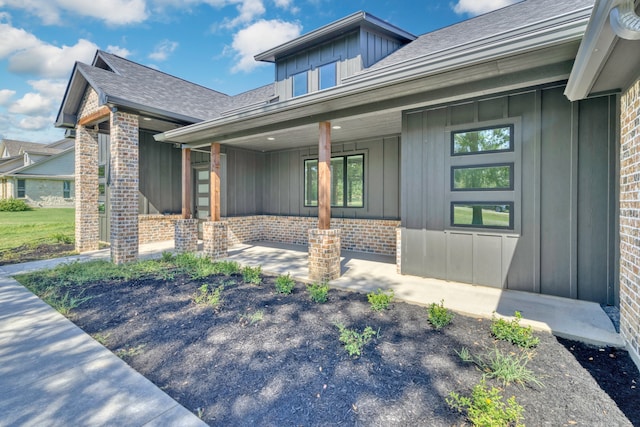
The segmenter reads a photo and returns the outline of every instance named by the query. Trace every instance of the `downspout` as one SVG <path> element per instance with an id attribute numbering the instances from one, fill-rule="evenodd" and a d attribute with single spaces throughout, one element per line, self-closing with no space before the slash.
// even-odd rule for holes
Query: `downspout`
<path id="1" fill-rule="evenodd" d="M 613 8 L 610 13 L 610 23 L 613 30 L 618 37 L 628 40 L 640 40 L 640 17 L 636 14 L 635 9 L 634 0 L 622 0 L 620 4 Z"/>

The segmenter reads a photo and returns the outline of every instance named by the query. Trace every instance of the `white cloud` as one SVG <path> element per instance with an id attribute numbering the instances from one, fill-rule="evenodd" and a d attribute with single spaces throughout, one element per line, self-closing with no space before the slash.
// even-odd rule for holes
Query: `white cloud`
<path id="1" fill-rule="evenodd" d="M 263 15 L 266 11 L 262 0 L 232 0 L 228 3 L 237 3 L 238 16 L 234 19 L 225 21 L 226 22 L 222 25 L 227 28 L 232 28 L 251 22 L 258 17 Z"/>
<path id="2" fill-rule="evenodd" d="M 41 80 L 29 80 L 28 83 L 39 93 L 46 97 L 54 98 L 54 101 L 61 100 L 65 90 L 67 86 L 67 80 L 59 79 L 52 80 L 50 79 L 45 79 Z"/>
<path id="3" fill-rule="evenodd" d="M 298 23 L 289 22 L 278 20 L 260 20 L 255 23 L 237 32 L 233 37 L 232 48 L 235 53 L 237 62 L 232 69 L 233 72 L 243 71 L 249 72 L 261 64 L 253 59 L 255 55 L 274 47 L 299 36 L 302 30 L 302 26 Z"/>
<path id="4" fill-rule="evenodd" d="M 21 98 L 9 106 L 8 111 L 14 114 L 20 114 L 34 116 L 50 113 L 53 106 L 53 100 L 38 93 L 29 92 Z"/>
<path id="5" fill-rule="evenodd" d="M 169 55 L 175 51 L 178 46 L 177 42 L 166 40 L 164 40 L 156 46 L 154 50 L 148 57 L 153 60 L 158 61 L 164 61 L 168 59 Z"/>
<path id="6" fill-rule="evenodd" d="M 63 24 L 62 15 L 69 14 L 97 19 L 111 25 L 124 25 L 142 22 L 148 18 L 145 0 L 45 0 L 0 0 L 0 6 L 22 9 L 40 18 L 45 25 Z"/>
<path id="7" fill-rule="evenodd" d="M 8 105 L 11 99 L 16 93 L 16 91 L 7 89 L 1 89 L 0 92 L 0 106 L 4 106 Z"/>
<path id="8" fill-rule="evenodd" d="M 18 51 L 34 47 L 43 43 L 38 38 L 22 29 L 16 28 L 7 23 L 0 23 L 0 59 L 3 59 Z"/>
<path id="9" fill-rule="evenodd" d="M 452 9 L 458 14 L 468 14 L 473 16 L 482 14 L 513 4 L 522 0 L 458 0 Z"/>
<path id="10" fill-rule="evenodd" d="M 37 116 L 35 117 L 27 117 L 20 120 L 18 124 L 19 127 L 24 130 L 42 130 L 49 127 L 53 128 L 54 118 L 47 116 Z"/>
<path id="11" fill-rule="evenodd" d="M 121 57 L 126 58 L 131 55 L 131 51 L 125 48 L 117 46 L 112 45 L 108 45 L 110 46 L 107 46 L 106 51 L 110 53 Z"/>
<path id="12" fill-rule="evenodd" d="M 9 59 L 9 71 L 20 74 L 30 74 L 48 78 L 68 78 L 75 61 L 90 62 L 99 46 L 87 40 L 81 39 L 73 46 L 66 46 L 58 47 L 41 42 L 38 45 L 13 53 Z"/>

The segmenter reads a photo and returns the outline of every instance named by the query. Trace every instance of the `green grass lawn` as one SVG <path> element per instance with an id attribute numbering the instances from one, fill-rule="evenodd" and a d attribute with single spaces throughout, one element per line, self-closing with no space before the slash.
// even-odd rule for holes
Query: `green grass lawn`
<path id="1" fill-rule="evenodd" d="M 60 239 L 56 237 L 66 236 L 72 240 L 74 236 L 75 209 L 71 208 L 48 208 L 46 209 L 34 209 L 29 211 L 17 212 L 0 212 L 0 252 L 13 249 L 25 245 L 34 246 L 42 244 L 54 244 L 59 243 Z"/>
<path id="2" fill-rule="evenodd" d="M 488 209 L 483 209 L 482 211 L 483 225 L 488 226 L 509 227 L 510 224 L 509 219 L 509 212 L 498 212 Z M 472 208 L 464 206 L 455 206 L 455 216 L 457 224 L 464 224 L 471 225 L 472 221 Z"/>

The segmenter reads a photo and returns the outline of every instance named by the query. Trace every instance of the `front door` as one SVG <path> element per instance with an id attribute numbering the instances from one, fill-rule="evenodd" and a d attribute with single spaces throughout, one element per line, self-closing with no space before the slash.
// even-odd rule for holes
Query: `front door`
<path id="1" fill-rule="evenodd" d="M 195 168 L 194 171 L 195 178 L 194 195 L 195 206 L 194 207 L 194 215 L 198 220 L 198 235 L 199 239 L 202 239 L 202 227 L 203 222 L 207 221 L 210 216 L 210 189 L 209 191 L 210 173 L 208 166 L 207 168 Z"/>

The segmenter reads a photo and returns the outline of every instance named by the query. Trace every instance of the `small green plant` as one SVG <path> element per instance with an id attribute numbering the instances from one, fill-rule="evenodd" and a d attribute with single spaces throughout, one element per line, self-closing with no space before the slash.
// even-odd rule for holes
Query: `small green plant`
<path id="1" fill-rule="evenodd" d="M 220 273 L 229 276 L 233 274 L 236 274 L 240 272 L 240 267 L 238 263 L 234 261 L 219 261 L 214 264 L 219 272 Z"/>
<path id="2" fill-rule="evenodd" d="M 69 291 L 63 294 L 61 292 L 58 288 L 52 287 L 48 287 L 41 295 L 42 300 L 44 301 L 61 314 L 68 317 L 73 309 L 79 306 L 90 299 L 90 297 L 82 297 L 70 295 Z"/>
<path id="3" fill-rule="evenodd" d="M 484 377 L 480 383 L 473 387 L 471 397 L 462 396 L 452 391 L 446 399 L 447 404 L 461 413 L 465 413 L 470 422 L 475 426 L 484 427 L 496 427 L 523 426 L 520 422 L 523 418 L 523 407 L 516 402 L 515 397 L 509 398 L 505 403 L 499 389 L 492 387 L 488 390 Z"/>
<path id="4" fill-rule="evenodd" d="M 0 200 L 0 212 L 16 212 L 32 210 L 29 206 L 24 200 L 12 198 Z"/>
<path id="5" fill-rule="evenodd" d="M 51 237 L 56 243 L 69 244 L 73 244 L 74 242 L 74 237 L 63 233 L 54 233 Z"/>
<path id="6" fill-rule="evenodd" d="M 176 256 L 173 262 L 179 270 L 188 275 L 193 279 L 202 279 L 219 273 L 218 269 L 215 263 L 211 261 L 208 257 L 202 257 L 192 253 L 181 253 Z"/>
<path id="7" fill-rule="evenodd" d="M 365 345 L 367 345 L 377 333 L 369 326 L 366 326 L 362 332 L 359 332 L 355 329 L 349 329 L 340 323 L 336 323 L 336 326 L 339 330 L 340 334 L 339 339 L 343 344 L 350 357 L 358 357 L 360 356 Z"/>
<path id="8" fill-rule="evenodd" d="M 485 377 L 501 380 L 506 385 L 512 383 L 516 383 L 521 385 L 532 384 L 542 387 L 543 385 L 536 377 L 533 372 L 526 366 L 533 356 L 530 352 L 522 351 L 518 354 L 514 353 L 505 354 L 496 347 L 491 351 L 481 356 L 475 356 L 470 353 L 468 349 L 463 347 L 460 352 L 456 352 L 463 362 L 472 362 L 483 372 Z"/>
<path id="9" fill-rule="evenodd" d="M 295 281 L 291 278 L 289 274 L 285 275 L 281 275 L 276 278 L 275 283 L 275 287 L 278 293 L 285 294 L 291 294 L 295 286 Z"/>
<path id="10" fill-rule="evenodd" d="M 251 326 L 263 320 L 264 316 L 264 311 L 262 310 L 258 310 L 251 314 L 245 314 L 240 316 L 239 321 L 242 326 Z"/>
<path id="11" fill-rule="evenodd" d="M 428 316 L 428 320 L 435 329 L 438 330 L 450 324 L 453 319 L 454 315 L 451 311 L 444 307 L 444 300 L 441 300 L 440 304 L 433 303 L 428 306 L 427 310 Z"/>
<path id="12" fill-rule="evenodd" d="M 96 341 L 102 345 L 105 346 L 107 345 L 107 341 L 110 335 L 109 333 L 105 334 L 100 333 L 96 333 L 91 335 L 91 337 Z"/>
<path id="13" fill-rule="evenodd" d="M 210 290 L 208 284 L 202 284 L 198 289 L 193 298 L 193 300 L 196 304 L 203 305 L 209 305 L 216 308 L 220 305 L 221 301 L 221 293 L 224 288 L 223 286 L 219 286 L 212 290 Z"/>
<path id="14" fill-rule="evenodd" d="M 133 357 L 142 353 L 142 349 L 146 346 L 143 344 L 141 344 L 134 347 L 124 347 L 120 349 L 118 349 L 115 353 L 118 357 L 123 358 L 129 358 Z"/>
<path id="15" fill-rule="evenodd" d="M 308 284 L 307 287 L 311 300 L 316 303 L 324 303 L 328 300 L 328 296 L 329 286 L 326 282 L 320 283 Z"/>
<path id="16" fill-rule="evenodd" d="M 389 306 L 394 297 L 394 292 L 391 290 L 383 291 L 382 289 L 378 289 L 377 291 L 367 294 L 368 301 L 372 309 L 376 311 L 380 311 L 388 309 Z"/>
<path id="17" fill-rule="evenodd" d="M 498 339 L 510 342 L 522 348 L 532 348 L 538 345 L 539 341 L 539 338 L 534 336 L 531 326 L 525 327 L 520 325 L 519 323 L 522 317 L 520 312 L 516 311 L 515 314 L 515 318 L 510 321 L 499 318 L 493 318 L 491 326 L 491 334 Z"/>
<path id="18" fill-rule="evenodd" d="M 175 259 L 175 258 L 174 254 L 168 251 L 163 251 L 161 255 L 161 262 L 166 263 L 173 263 Z"/>
<path id="19" fill-rule="evenodd" d="M 261 270 L 261 266 L 253 267 L 245 266 L 242 270 L 243 281 L 246 283 L 258 285 L 262 283 Z"/>

